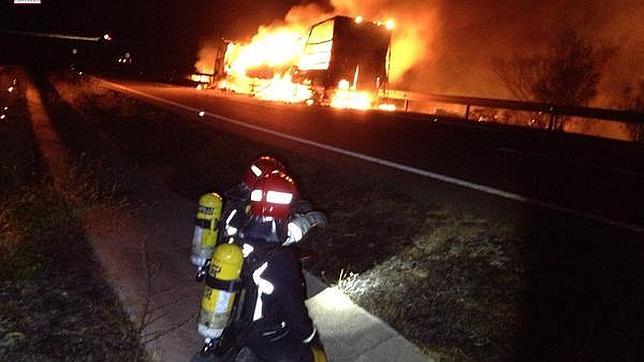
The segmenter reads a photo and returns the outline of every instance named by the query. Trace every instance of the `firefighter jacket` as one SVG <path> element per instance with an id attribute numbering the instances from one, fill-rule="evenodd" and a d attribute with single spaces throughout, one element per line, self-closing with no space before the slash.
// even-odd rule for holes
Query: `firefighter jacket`
<path id="1" fill-rule="evenodd" d="M 243 338 L 248 340 L 268 342 L 277 341 L 287 336 L 303 343 L 309 343 L 317 333 L 305 307 L 306 291 L 302 268 L 295 249 L 291 247 L 285 247 L 266 242 L 254 243 L 246 241 L 244 248 L 247 254 L 244 264 L 243 277 L 246 291 L 243 303 L 241 324 L 245 324 L 242 332 Z"/>

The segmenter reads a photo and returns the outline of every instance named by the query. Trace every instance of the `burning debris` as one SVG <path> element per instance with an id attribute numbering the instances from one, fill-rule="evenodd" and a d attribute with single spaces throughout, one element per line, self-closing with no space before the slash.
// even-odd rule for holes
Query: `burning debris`
<path id="1" fill-rule="evenodd" d="M 260 99 L 290 103 L 318 104 L 337 108 L 365 110 L 370 109 L 395 110 L 395 105 L 389 102 L 380 102 L 387 90 L 391 68 L 391 37 L 395 24 L 393 20 L 368 21 L 361 17 L 334 16 L 307 27 L 299 23 L 287 23 L 281 26 L 262 27 L 248 44 L 221 40 L 218 46 L 210 46 L 210 53 L 217 55 L 212 66 L 201 60 L 195 65 L 201 73 L 195 74 L 190 78 L 201 85 L 212 84 L 220 89 L 254 96 Z"/>

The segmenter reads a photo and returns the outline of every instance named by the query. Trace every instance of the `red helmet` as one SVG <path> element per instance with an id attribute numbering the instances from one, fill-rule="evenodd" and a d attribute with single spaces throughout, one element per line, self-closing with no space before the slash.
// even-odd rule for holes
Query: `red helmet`
<path id="1" fill-rule="evenodd" d="M 274 170 L 265 176 L 255 184 L 251 193 L 250 212 L 251 216 L 266 217 L 270 217 L 277 220 L 283 220 L 287 219 L 290 213 L 291 207 L 298 195 L 297 187 L 292 179 L 284 171 Z"/>
<path id="2" fill-rule="evenodd" d="M 252 189 L 259 180 L 267 175 L 271 172 L 275 170 L 281 171 L 285 171 L 285 166 L 281 162 L 274 158 L 270 156 L 261 156 L 254 161 L 246 170 L 242 178 L 242 182 L 248 187 Z"/>

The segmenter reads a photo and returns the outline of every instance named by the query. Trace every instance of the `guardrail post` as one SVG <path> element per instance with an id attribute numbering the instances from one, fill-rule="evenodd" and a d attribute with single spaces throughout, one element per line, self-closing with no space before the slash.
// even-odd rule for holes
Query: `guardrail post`
<path id="1" fill-rule="evenodd" d="M 464 117 L 466 121 L 469 120 L 470 106 L 470 104 L 467 104 L 466 107 L 465 113 L 465 117 Z"/>
<path id="2" fill-rule="evenodd" d="M 406 97 L 405 101 L 404 105 L 405 103 L 404 109 L 405 107 L 405 112 L 409 111 L 408 110 L 409 103 L 409 99 L 407 98 Z"/>
<path id="3" fill-rule="evenodd" d="M 548 130 L 554 130 L 555 113 L 553 107 L 551 107 L 549 108 L 550 116 L 548 124 Z"/>

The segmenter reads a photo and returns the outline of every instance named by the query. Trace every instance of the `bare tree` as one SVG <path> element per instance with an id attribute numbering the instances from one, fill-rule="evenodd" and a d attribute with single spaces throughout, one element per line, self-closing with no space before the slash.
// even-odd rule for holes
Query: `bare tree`
<path id="1" fill-rule="evenodd" d="M 516 56 L 512 59 L 495 59 L 493 68 L 496 74 L 512 94 L 521 100 L 541 102 L 556 105 L 564 105 L 581 106 L 586 105 L 595 97 L 600 79 L 603 66 L 610 58 L 614 52 L 613 48 L 595 45 L 583 39 L 573 31 L 563 31 L 547 51 L 529 56 Z M 549 127 L 560 130 L 564 127 L 565 117 L 553 117 L 553 123 Z"/>
<path id="2" fill-rule="evenodd" d="M 622 104 L 619 105 L 622 109 L 644 112 L 644 80 L 640 80 L 639 85 L 636 89 L 630 83 L 623 88 L 622 95 Z M 628 123 L 626 126 L 629 133 L 634 141 L 639 142 L 644 142 L 644 125 L 640 124 Z"/>

